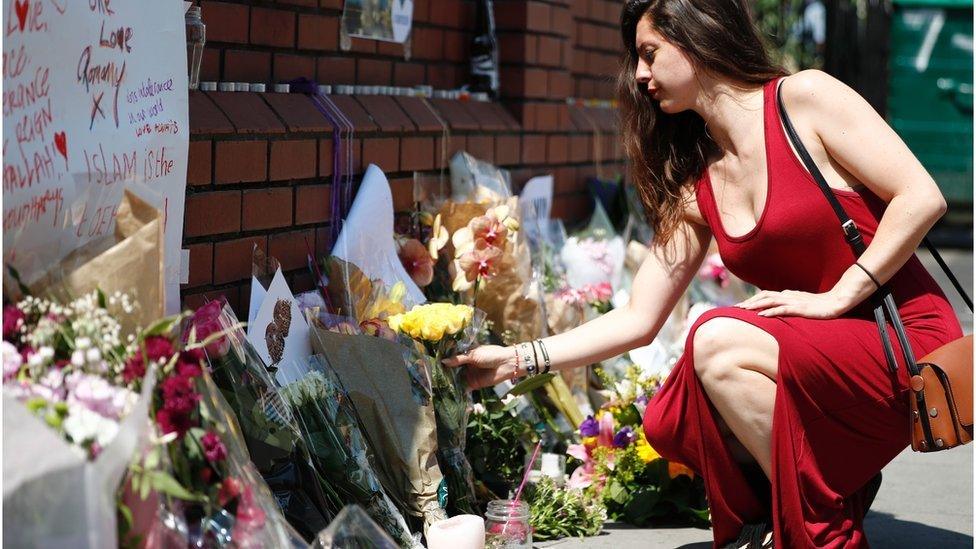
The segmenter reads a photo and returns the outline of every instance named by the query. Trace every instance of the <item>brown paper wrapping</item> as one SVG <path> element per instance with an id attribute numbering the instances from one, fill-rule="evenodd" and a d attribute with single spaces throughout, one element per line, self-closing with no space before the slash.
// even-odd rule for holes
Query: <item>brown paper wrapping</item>
<path id="1" fill-rule="evenodd" d="M 475 306 L 486 313 L 486 318 L 494 324 L 494 331 L 503 336 L 507 343 L 531 340 L 542 336 L 543 315 L 540 305 L 541 297 L 532 282 L 532 272 L 530 250 L 520 230 L 513 240 L 508 243 L 497 270 L 498 274 L 488 280 L 478 292 Z M 490 205 L 470 202 L 458 203 L 448 201 L 441 208 L 442 223 L 451 234 L 468 224 L 471 219 L 485 214 Z M 507 202 L 511 216 L 518 216 L 518 206 L 517 197 L 510 197 Z M 450 243 L 443 253 L 454 254 L 453 247 Z"/>
<path id="2" fill-rule="evenodd" d="M 363 423 L 363 433 L 367 437 L 376 457 L 375 470 L 389 496 L 407 513 L 424 520 L 425 530 L 432 522 L 446 517 L 438 502 L 437 491 L 443 478 L 436 459 L 437 444 L 436 427 L 433 405 L 421 406 L 413 399 L 410 378 L 405 366 L 401 345 L 377 337 L 339 334 L 313 325 L 312 346 L 316 354 L 325 354 L 349 395 Z"/>
<path id="3" fill-rule="evenodd" d="M 118 291 L 128 293 L 137 307 L 132 315 L 121 315 L 123 333 L 134 333 L 138 327 L 147 327 L 153 322 L 164 316 L 163 224 L 161 212 L 129 191 L 125 191 L 117 212 L 114 234 L 93 241 L 73 251 L 56 266 L 29 286 L 34 295 L 50 295 L 65 302 L 100 288 L 108 297 Z"/>

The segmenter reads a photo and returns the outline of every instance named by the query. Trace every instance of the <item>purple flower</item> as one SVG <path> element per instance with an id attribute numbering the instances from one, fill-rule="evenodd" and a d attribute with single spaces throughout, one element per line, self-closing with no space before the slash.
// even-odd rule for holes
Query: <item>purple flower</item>
<path id="1" fill-rule="evenodd" d="M 579 430 L 581 437 L 593 437 L 599 435 L 599 424 L 591 414 L 580 424 Z"/>
<path id="2" fill-rule="evenodd" d="M 645 408 L 649 401 L 649 399 L 646 394 L 642 394 L 636 398 L 635 401 L 637 404 Z"/>
<path id="3" fill-rule="evenodd" d="M 617 448 L 626 448 L 635 441 L 635 435 L 633 431 L 630 427 L 624 427 L 613 436 L 613 446 Z"/>

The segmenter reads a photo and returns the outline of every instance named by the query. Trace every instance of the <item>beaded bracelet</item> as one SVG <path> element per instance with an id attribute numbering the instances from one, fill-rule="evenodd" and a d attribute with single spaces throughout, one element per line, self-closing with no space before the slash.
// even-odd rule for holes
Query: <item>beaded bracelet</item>
<path id="1" fill-rule="evenodd" d="M 514 384 L 516 384 L 519 372 L 520 359 L 517 347 L 515 349 L 515 368 L 512 373 L 511 382 Z"/>

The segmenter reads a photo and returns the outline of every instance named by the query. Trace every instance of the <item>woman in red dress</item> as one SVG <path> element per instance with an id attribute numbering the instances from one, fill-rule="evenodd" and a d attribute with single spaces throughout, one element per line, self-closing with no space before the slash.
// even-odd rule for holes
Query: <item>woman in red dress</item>
<path id="1" fill-rule="evenodd" d="M 725 264 L 735 275 L 763 290 L 736 306 L 713 309 L 694 322 L 682 358 L 645 411 L 644 427 L 649 443 L 665 457 L 688 465 L 705 479 L 716 547 L 867 547 L 862 522 L 882 468 L 909 444 L 906 367 L 890 372 L 868 299 L 877 287 L 865 270 L 891 288 L 916 357 L 961 336 L 960 326 L 945 296 L 914 254 L 916 247 L 947 206 L 936 184 L 900 139 L 858 94 L 825 73 L 807 70 L 790 76 L 769 61 L 743 0 L 629 0 L 623 10 L 622 29 L 627 58 L 619 83 L 622 122 L 631 172 L 656 234 L 651 253 L 636 275 L 629 304 L 573 330 L 543 339 L 554 369 L 577 367 L 617 355 L 653 339 L 700 265 L 713 237 Z M 868 245 L 857 266 L 829 204 L 790 146 L 775 103 L 779 92 L 797 131 L 834 193 L 861 230 Z M 485 346 L 453 361 L 468 366 L 470 385 L 486 386 L 525 372 L 514 347 Z"/>

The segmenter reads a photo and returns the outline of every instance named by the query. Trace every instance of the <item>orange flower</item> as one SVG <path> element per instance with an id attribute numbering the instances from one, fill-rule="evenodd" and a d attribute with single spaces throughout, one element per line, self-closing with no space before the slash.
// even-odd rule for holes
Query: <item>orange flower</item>
<path id="1" fill-rule="evenodd" d="M 419 241 L 415 239 L 407 239 L 401 243 L 398 252 L 398 256 L 405 269 L 415 283 L 420 287 L 424 287 L 430 284 L 433 278 L 433 261 L 426 247 Z"/>
<path id="2" fill-rule="evenodd" d="M 473 219 L 469 224 L 475 247 L 481 249 L 491 247 L 496 247 L 503 248 L 507 237 L 508 230 L 504 224 L 498 219 L 494 215 L 488 214 Z"/>
<path id="3" fill-rule="evenodd" d="M 668 462 L 668 469 L 669 477 L 673 479 L 681 475 L 685 475 L 694 480 L 695 475 L 693 471 L 689 468 L 682 464 L 675 462 Z"/>

